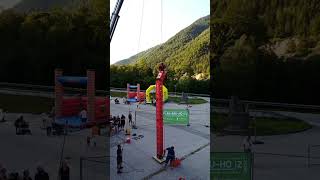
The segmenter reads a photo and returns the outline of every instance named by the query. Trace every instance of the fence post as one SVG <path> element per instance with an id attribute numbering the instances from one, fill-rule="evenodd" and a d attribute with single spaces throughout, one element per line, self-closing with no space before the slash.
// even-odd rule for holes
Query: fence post
<path id="1" fill-rule="evenodd" d="M 250 159 L 251 163 L 250 162 L 251 166 L 250 168 L 251 174 L 251 180 L 255 179 L 253 178 L 254 174 L 254 152 L 250 152 L 249 155 L 250 155 Z"/>
<path id="2" fill-rule="evenodd" d="M 307 165 L 309 169 L 310 167 L 310 145 L 308 145 L 308 154 Z"/>
<path id="3" fill-rule="evenodd" d="M 83 174 L 82 169 L 83 163 L 83 159 L 84 158 L 80 157 L 80 180 L 83 180 Z"/>
<path id="4" fill-rule="evenodd" d="M 187 126 L 190 126 L 190 112 L 188 106 L 187 107 L 188 118 L 188 122 Z"/>

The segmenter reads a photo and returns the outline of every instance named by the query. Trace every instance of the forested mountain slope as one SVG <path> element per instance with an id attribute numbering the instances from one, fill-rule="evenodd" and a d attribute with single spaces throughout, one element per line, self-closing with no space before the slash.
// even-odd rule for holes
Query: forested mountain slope
<path id="1" fill-rule="evenodd" d="M 231 95 L 237 95 L 244 99 L 264 100 L 267 101 L 310 104 L 320 104 L 319 86 L 317 85 L 320 78 L 320 74 L 318 70 L 320 67 L 320 3 L 316 0 L 223 0 L 219 1 L 214 1 L 211 5 L 211 19 L 210 24 L 211 32 L 210 36 L 211 42 L 211 60 L 213 81 L 214 96 L 218 98 L 227 98 Z"/>
<path id="2" fill-rule="evenodd" d="M 179 32 L 174 36 L 164 43 L 151 48 L 150 49 L 133 56 L 127 59 L 120 61 L 115 64 L 132 64 L 136 63 L 145 64 L 149 67 L 153 69 L 160 62 L 165 62 L 169 70 L 173 72 L 178 79 L 184 75 L 187 76 L 195 76 L 205 78 L 209 78 L 210 69 L 209 68 L 209 33 L 210 35 L 209 26 L 209 15 L 196 21 L 192 24 Z"/>

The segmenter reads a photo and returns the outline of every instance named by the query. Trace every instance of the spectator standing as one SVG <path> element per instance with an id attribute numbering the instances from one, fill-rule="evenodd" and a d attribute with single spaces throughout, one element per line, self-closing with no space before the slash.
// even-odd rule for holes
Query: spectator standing
<path id="1" fill-rule="evenodd" d="M 118 115 L 116 119 L 117 119 L 118 128 L 120 132 L 121 127 L 122 127 L 121 123 L 120 118 Z"/>
<path id="2" fill-rule="evenodd" d="M 37 167 L 37 172 L 36 172 L 34 180 L 49 180 L 49 176 L 47 172 L 40 166 Z"/>
<path id="3" fill-rule="evenodd" d="M 48 116 L 47 115 L 46 124 L 47 136 L 50 136 L 52 131 L 52 121 L 50 117 Z"/>
<path id="4" fill-rule="evenodd" d="M 1 163 L 0 166 L 0 180 L 7 180 L 7 172 L 6 168 L 2 167 Z"/>
<path id="5" fill-rule="evenodd" d="M 123 169 L 122 164 L 123 150 L 121 147 L 120 143 L 118 146 L 117 153 L 117 173 L 122 173 L 121 169 Z"/>
<path id="6" fill-rule="evenodd" d="M 251 136 L 249 135 L 243 140 L 243 144 L 244 152 L 252 152 L 252 143 Z"/>
<path id="7" fill-rule="evenodd" d="M 80 115 L 80 116 L 82 123 L 85 123 L 87 120 L 87 112 L 83 107 L 82 109 L 79 115 Z"/>
<path id="8" fill-rule="evenodd" d="M 25 170 L 24 169 L 23 174 L 22 180 L 32 180 L 31 176 L 30 178 L 30 174 L 29 170 Z"/>
<path id="9" fill-rule="evenodd" d="M 86 139 L 87 145 L 89 148 L 91 141 L 91 139 L 88 135 Z"/>
<path id="10" fill-rule="evenodd" d="M 121 118 L 121 127 L 124 131 L 125 123 L 125 117 L 122 115 L 123 118 Z"/>
<path id="11" fill-rule="evenodd" d="M 59 170 L 59 174 L 60 180 L 70 180 L 70 169 L 66 161 L 65 160 L 62 164 L 62 165 Z"/>
<path id="12" fill-rule="evenodd" d="M 132 125 L 133 123 L 132 122 L 132 115 L 130 110 L 128 117 L 129 121 L 129 125 L 133 126 Z"/>
<path id="13" fill-rule="evenodd" d="M 0 122 L 5 122 L 5 111 L 2 109 L 0 109 Z"/>

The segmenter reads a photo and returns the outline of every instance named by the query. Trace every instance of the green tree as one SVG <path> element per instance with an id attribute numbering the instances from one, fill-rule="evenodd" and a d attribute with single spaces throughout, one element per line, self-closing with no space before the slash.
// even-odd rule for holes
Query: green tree
<path id="1" fill-rule="evenodd" d="M 290 53 L 295 53 L 296 51 L 296 47 L 297 49 L 295 41 L 292 39 L 290 39 L 288 43 L 287 52 Z"/>

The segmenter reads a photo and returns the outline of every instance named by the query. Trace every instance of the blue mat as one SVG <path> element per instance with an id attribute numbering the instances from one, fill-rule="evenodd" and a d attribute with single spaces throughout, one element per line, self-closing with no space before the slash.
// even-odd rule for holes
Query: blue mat
<path id="1" fill-rule="evenodd" d="M 138 101 L 134 98 L 130 98 L 126 100 L 129 102 L 136 102 Z"/>
<path id="2" fill-rule="evenodd" d="M 59 124 L 60 125 L 64 125 L 68 124 L 70 126 L 75 127 L 79 127 L 85 124 L 86 122 L 83 123 L 83 121 L 82 123 L 80 117 L 74 116 L 72 117 L 66 117 L 55 119 L 55 123 Z"/>

